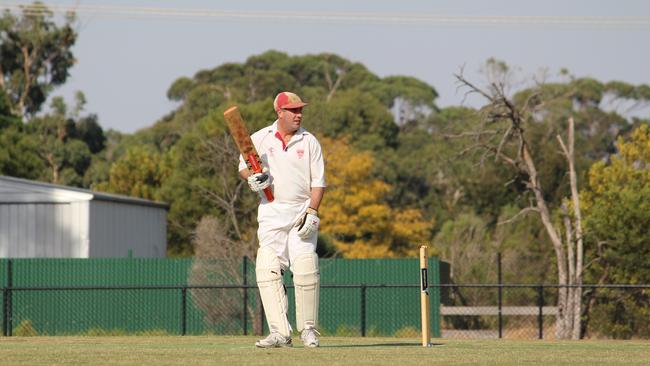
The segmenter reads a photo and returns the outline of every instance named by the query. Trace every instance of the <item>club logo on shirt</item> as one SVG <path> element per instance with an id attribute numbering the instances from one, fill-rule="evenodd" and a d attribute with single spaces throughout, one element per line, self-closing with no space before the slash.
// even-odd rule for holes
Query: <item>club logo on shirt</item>
<path id="1" fill-rule="evenodd" d="M 269 147 L 268 150 L 269 155 L 272 156 L 274 155 L 274 149 L 273 147 Z"/>
<path id="2" fill-rule="evenodd" d="M 304 154 L 304 149 L 298 149 L 296 150 L 298 158 L 301 159 L 303 158 Z"/>

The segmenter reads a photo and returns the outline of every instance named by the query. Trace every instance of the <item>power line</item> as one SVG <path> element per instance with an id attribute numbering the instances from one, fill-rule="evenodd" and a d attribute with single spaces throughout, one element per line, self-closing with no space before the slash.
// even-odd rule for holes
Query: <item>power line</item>
<path id="1" fill-rule="evenodd" d="M 369 13 L 345 12 L 283 12 L 261 11 L 252 12 L 221 10 L 217 9 L 142 7 L 130 6 L 100 5 L 87 5 L 81 4 L 76 6 L 66 5 L 47 5 L 48 10 L 54 13 L 64 14 L 70 12 L 99 16 L 126 17 L 162 18 L 173 19 L 195 19 L 199 18 L 210 19 L 220 18 L 238 20 L 272 20 L 329 23 L 373 24 L 416 25 L 469 25 L 492 26 L 579 26 L 602 27 L 650 27 L 650 17 L 571 16 L 465 16 L 443 15 L 393 15 Z M 28 10 L 30 14 L 39 15 L 45 12 L 46 8 L 35 8 L 20 4 L 4 4 L 2 8 L 18 11 Z"/>

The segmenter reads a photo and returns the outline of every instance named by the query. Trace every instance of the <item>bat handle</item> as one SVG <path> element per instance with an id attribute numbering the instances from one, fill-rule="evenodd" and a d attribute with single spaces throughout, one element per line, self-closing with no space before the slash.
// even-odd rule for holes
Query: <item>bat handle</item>
<path id="1" fill-rule="evenodd" d="M 266 197 L 269 202 L 270 202 L 274 201 L 274 197 L 272 193 L 270 188 L 268 187 L 263 190 Z"/>
<path id="2" fill-rule="evenodd" d="M 250 163 L 254 173 L 262 173 L 262 168 L 259 163 L 255 155 L 253 154 L 249 154 L 247 158 Z M 273 195 L 270 187 L 266 187 L 263 191 L 268 201 L 270 202 L 274 201 L 274 197 Z"/>

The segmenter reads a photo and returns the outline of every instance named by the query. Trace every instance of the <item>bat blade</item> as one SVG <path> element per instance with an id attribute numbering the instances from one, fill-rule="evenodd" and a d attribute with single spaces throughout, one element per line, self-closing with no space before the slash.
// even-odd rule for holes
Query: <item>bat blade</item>
<path id="1" fill-rule="evenodd" d="M 237 106 L 233 106 L 224 112 L 224 117 L 235 142 L 246 163 L 249 170 L 254 173 L 262 173 L 262 162 L 256 150 L 244 121 Z M 271 202 L 275 199 L 269 187 L 263 190 L 268 201 Z"/>

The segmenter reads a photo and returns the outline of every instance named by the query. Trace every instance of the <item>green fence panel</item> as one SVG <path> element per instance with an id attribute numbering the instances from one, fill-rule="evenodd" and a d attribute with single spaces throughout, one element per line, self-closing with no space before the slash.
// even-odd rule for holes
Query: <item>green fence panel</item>
<path id="1" fill-rule="evenodd" d="M 7 331 L 7 325 L 5 302 L 5 291 L 3 290 L 0 294 L 0 318 L 1 316 L 0 323 L 0 336 L 4 336 Z M 7 278 L 8 260 L 0 258 L 0 285 L 3 289 L 8 285 Z"/>
<path id="2" fill-rule="evenodd" d="M 6 283 L 7 277 L 6 279 L 7 271 L 7 265 L 8 259 L 2 258 L 0 258 L 0 286 L 4 287 L 8 284 Z"/>
<path id="3" fill-rule="evenodd" d="M 256 321 L 261 325 L 262 321 L 254 319 L 260 315 L 261 306 L 256 288 L 216 288 L 203 289 L 199 288 L 188 290 L 188 311 L 187 334 L 252 334 Z M 191 285 L 240 285 L 256 286 L 254 262 L 243 258 L 232 261 L 212 260 L 191 260 L 190 277 L 195 279 L 187 283 Z"/>
<path id="4" fill-rule="evenodd" d="M 192 261 L 188 259 L 119 258 L 77 259 L 12 259 L 13 267 L 13 287 L 77 286 L 149 286 L 182 285 L 187 284 L 188 268 Z"/>
<path id="5" fill-rule="evenodd" d="M 407 333 L 420 329 L 419 259 L 413 258 L 402 259 L 320 259 L 321 284 L 408 285 L 413 287 L 400 288 L 390 287 L 385 288 L 368 287 L 363 291 L 357 288 L 321 288 L 320 323 L 327 331 L 340 332 L 340 330 L 349 330 L 354 334 L 362 334 L 361 325 L 365 324 L 365 335 L 392 335 L 402 332 Z M 433 336 L 439 336 L 439 288 L 431 288 L 431 328 Z M 439 284 L 439 260 L 432 256 L 429 260 L 429 284 Z M 361 319 L 364 312 L 365 318 Z"/>
<path id="6" fill-rule="evenodd" d="M 441 337 L 440 324 L 441 321 L 440 306 L 442 291 L 441 287 L 429 287 L 430 295 L 431 328 L 431 335 L 437 338 Z M 438 285 L 442 283 L 442 277 L 448 273 L 449 267 L 443 268 L 442 264 L 445 263 L 440 261 L 438 257 L 431 257 L 428 262 L 429 270 L 429 284 Z"/>
<path id="7" fill-rule="evenodd" d="M 66 290 L 12 291 L 13 327 L 19 333 L 33 331 L 39 334 L 71 334 L 103 332 L 130 333 L 155 330 L 175 334 L 180 330 L 181 291 L 174 289 L 78 289 Z M 105 259 L 12 259 L 13 287 L 40 288 L 54 287 L 113 286 L 153 286 L 186 285 L 188 261 L 172 261 L 165 259 L 141 259 L 112 258 Z"/>
<path id="8" fill-rule="evenodd" d="M 404 258 L 402 259 L 320 259 L 321 289 L 320 297 L 319 324 L 320 332 L 326 334 L 383 336 L 419 334 L 421 326 L 420 296 L 419 283 L 419 258 Z M 440 321 L 439 310 L 440 288 L 430 288 L 431 314 L 431 330 L 434 337 L 440 337 Z M 289 318 L 290 323 L 295 325 L 295 298 L 292 279 L 290 273 L 284 273 L 284 284 L 288 286 Z M 430 257 L 429 262 L 429 284 L 440 284 L 438 257 Z M 384 288 L 368 287 L 364 291 L 360 288 L 331 288 L 327 285 L 360 285 L 412 285 L 405 288 L 388 287 Z M 264 323 L 264 329 L 268 332 L 268 327 Z"/>
<path id="9" fill-rule="evenodd" d="M 255 265 L 251 260 L 231 262 L 212 260 L 130 258 L 110 258 L 106 259 L 12 259 L 13 288 L 44 288 L 36 291 L 13 290 L 11 298 L 12 318 L 12 333 L 52 335 L 67 334 L 114 334 L 151 332 L 177 334 L 252 334 L 254 329 L 262 327 L 267 330 L 259 315 L 262 311 L 257 289 L 225 288 L 193 289 L 87 289 L 51 290 L 44 289 L 49 287 L 156 286 L 218 285 L 255 285 Z M 417 259 L 373 259 L 363 260 L 321 259 L 320 327 L 325 334 L 374 335 L 392 335 L 420 330 L 419 290 L 419 263 Z M 439 289 L 431 288 L 433 336 L 439 336 Z M 289 287 L 290 321 L 295 324 L 295 300 L 290 273 L 285 273 L 285 284 Z M 413 285 L 408 288 L 331 288 L 327 285 Z M 437 258 L 430 258 L 430 284 L 439 283 Z M 0 261 L 0 285 L 7 287 L 7 259 Z"/>

